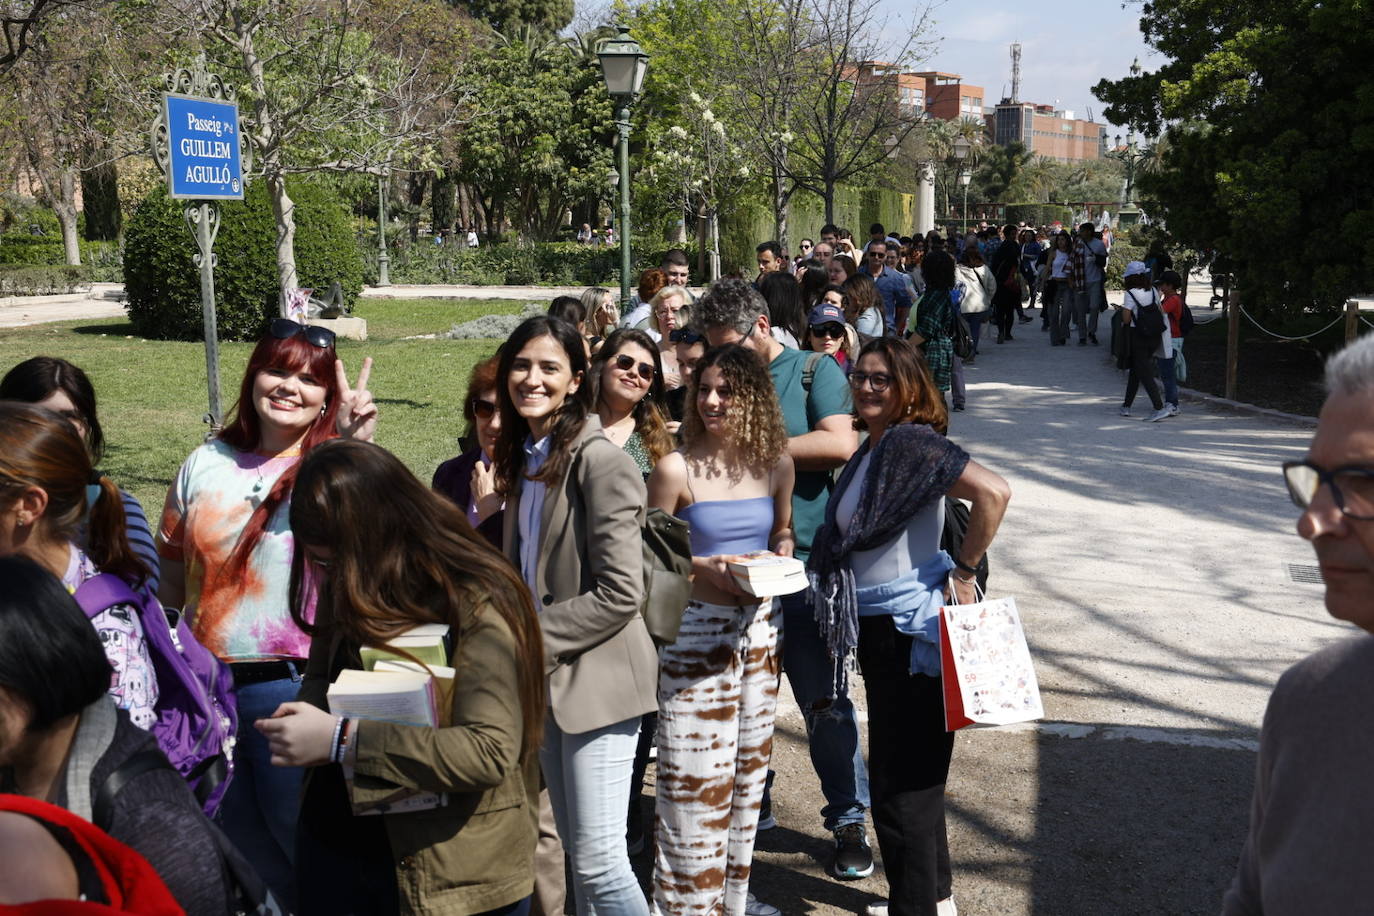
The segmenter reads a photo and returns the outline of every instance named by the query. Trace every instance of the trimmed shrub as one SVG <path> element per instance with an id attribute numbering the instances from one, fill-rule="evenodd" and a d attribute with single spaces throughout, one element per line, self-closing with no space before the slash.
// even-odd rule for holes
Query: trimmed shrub
<path id="1" fill-rule="evenodd" d="M 1005 208 L 1005 222 L 1018 224 L 1023 221 L 1029 225 L 1037 227 L 1050 225 L 1058 221 L 1066 226 L 1071 223 L 1072 215 L 1069 209 L 1060 205 L 1048 203 L 1027 203 L 1023 204 L 1008 204 Z"/>
<path id="2" fill-rule="evenodd" d="M 66 294 L 90 290 L 92 271 L 88 266 L 47 265 L 36 266 L 0 267 L 0 296 L 20 296 Z"/>
<path id="3" fill-rule="evenodd" d="M 11 232 L 0 237 L 0 265 L 33 266 L 61 266 L 65 260 L 64 246 L 60 236 L 35 235 L 24 232 Z"/>
<path id="4" fill-rule="evenodd" d="M 512 243 L 484 245 L 476 249 L 468 249 L 455 244 L 436 245 L 431 241 L 398 244 L 390 250 L 389 277 L 394 284 L 420 284 L 602 286 L 617 287 L 619 283 L 620 247 L 591 246 L 570 242 L 535 243 L 523 245 Z M 632 254 L 633 282 L 643 270 L 660 265 L 664 252 L 677 246 L 661 242 L 649 245 L 636 241 Z M 365 254 L 369 281 L 375 282 L 377 274 L 376 236 L 372 233 L 370 245 L 366 238 L 359 242 Z M 695 265 L 694 249 L 686 246 L 690 264 Z M 704 283 L 704 278 L 692 276 L 691 283 Z"/>
<path id="5" fill-rule="evenodd" d="M 130 317 L 139 335 L 156 339 L 199 339 L 202 327 L 199 271 L 193 260 L 197 247 L 183 215 L 183 204 L 168 197 L 165 188 L 158 186 L 139 204 L 125 232 L 124 276 Z M 244 201 L 220 203 L 221 223 L 214 247 L 217 260 L 215 275 L 218 332 L 222 340 L 246 340 L 260 337 L 279 306 L 275 247 L 275 224 L 265 181 L 250 184 Z M 301 182 L 289 184 L 288 192 L 295 203 L 297 269 L 300 285 L 326 292 L 334 280 L 339 281 L 348 305 L 355 301 L 363 282 L 363 261 L 350 232 L 348 215 L 327 189 Z"/>

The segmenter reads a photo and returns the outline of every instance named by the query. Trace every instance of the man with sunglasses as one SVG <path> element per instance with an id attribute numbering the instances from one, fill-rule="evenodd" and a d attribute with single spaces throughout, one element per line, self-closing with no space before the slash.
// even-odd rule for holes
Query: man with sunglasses
<path id="1" fill-rule="evenodd" d="M 871 276 L 883 300 L 887 328 L 892 333 L 898 333 L 897 329 L 905 328 L 908 315 L 913 303 L 907 284 L 909 280 L 895 269 L 889 269 L 886 265 L 887 241 L 872 241 L 867 249 L 861 271 Z"/>
<path id="2" fill-rule="evenodd" d="M 1249 831 L 1234 880 L 1223 901 L 1224 916 L 1364 912 L 1374 898 L 1374 836 L 1368 828 L 1374 820 L 1374 796 L 1368 784 L 1374 768 L 1374 565 L 1374 338 L 1364 337 L 1335 356 L 1326 367 L 1327 398 L 1305 460 L 1284 464 L 1283 472 L 1291 498 L 1303 510 L 1296 527 L 1300 536 L 1312 543 L 1324 580 L 1327 612 L 1363 630 L 1317 652 L 1288 670 L 1279 680 L 1264 717 Z"/>

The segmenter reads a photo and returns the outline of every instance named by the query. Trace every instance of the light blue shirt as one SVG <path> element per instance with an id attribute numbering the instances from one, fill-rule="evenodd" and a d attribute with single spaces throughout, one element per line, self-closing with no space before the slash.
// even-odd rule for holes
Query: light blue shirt
<path id="1" fill-rule="evenodd" d="M 913 637 L 909 666 L 909 673 L 937 677 L 941 674 L 940 610 L 944 603 L 943 587 L 954 564 L 946 552 L 940 549 L 925 564 L 894 580 L 882 584 L 856 588 L 859 617 L 891 616 L 898 632 Z"/>
<path id="2" fill-rule="evenodd" d="M 529 480 L 527 475 L 536 474 L 549 457 L 550 439 L 546 436 L 536 443 L 528 436 L 524 448 L 526 457 L 523 484 L 518 509 L 518 531 L 520 538 L 521 575 L 532 593 L 537 608 L 542 606 L 537 586 L 536 577 L 542 522 L 542 508 L 546 493 L 544 482 Z"/>

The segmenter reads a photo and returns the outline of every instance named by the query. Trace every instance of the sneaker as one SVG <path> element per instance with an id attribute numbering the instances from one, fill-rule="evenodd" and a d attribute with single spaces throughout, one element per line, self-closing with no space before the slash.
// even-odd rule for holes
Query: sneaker
<path id="1" fill-rule="evenodd" d="M 753 893 L 748 893 L 744 913 L 748 916 L 782 916 L 781 910 L 776 907 L 758 900 Z"/>
<path id="2" fill-rule="evenodd" d="M 855 880 L 867 877 L 872 874 L 874 867 L 873 854 L 867 841 L 864 824 L 847 824 L 834 831 L 835 853 L 830 869 L 831 873 L 841 880 Z"/>
<path id="3" fill-rule="evenodd" d="M 965 410 L 965 404 L 954 404 L 952 410 L 957 412 Z"/>
<path id="4" fill-rule="evenodd" d="M 1123 417 L 1131 417 L 1132 415 L 1130 408 L 1123 406 L 1118 411 L 1119 415 Z"/>
<path id="5" fill-rule="evenodd" d="M 1177 404 L 1169 404 L 1167 406 L 1170 412 L 1170 416 L 1178 416 L 1180 412 L 1179 405 Z"/>
<path id="6" fill-rule="evenodd" d="M 937 916 L 957 916 L 958 911 L 953 898 L 951 897 L 937 902 Z M 888 916 L 889 910 L 889 902 L 884 901 L 867 905 L 865 912 L 866 916 Z"/>
<path id="7" fill-rule="evenodd" d="M 1148 422 L 1157 422 L 1162 420 L 1171 416 L 1170 410 L 1166 407 L 1161 407 L 1159 410 L 1155 411 L 1146 418 Z"/>
<path id="8" fill-rule="evenodd" d="M 1078 342 L 1079 347 L 1088 345 L 1087 344 L 1087 340 L 1085 339 L 1080 338 Z"/>
<path id="9" fill-rule="evenodd" d="M 756 830 L 760 832 L 777 828 L 777 823 L 771 812 L 771 787 L 774 776 L 774 771 L 769 770 L 766 777 L 765 790 L 760 805 L 759 821 Z"/>
<path id="10" fill-rule="evenodd" d="M 1090 334 L 1088 338 L 1091 343 L 1096 346 L 1100 344 L 1095 334 Z"/>

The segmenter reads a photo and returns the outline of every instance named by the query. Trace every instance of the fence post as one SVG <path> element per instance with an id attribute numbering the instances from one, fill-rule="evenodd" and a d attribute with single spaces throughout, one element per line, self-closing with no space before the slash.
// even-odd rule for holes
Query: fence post
<path id="1" fill-rule="evenodd" d="M 1359 305 L 1356 300 L 1351 299 L 1346 302 L 1345 313 L 1345 340 L 1347 345 L 1354 342 L 1358 334 L 1359 310 Z"/>
<path id="2" fill-rule="evenodd" d="M 1225 398 L 1235 400 L 1237 395 L 1238 358 L 1240 322 L 1239 290 L 1230 291 L 1226 304 L 1227 324 L 1227 343 L 1225 389 Z"/>

